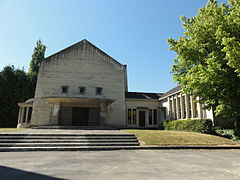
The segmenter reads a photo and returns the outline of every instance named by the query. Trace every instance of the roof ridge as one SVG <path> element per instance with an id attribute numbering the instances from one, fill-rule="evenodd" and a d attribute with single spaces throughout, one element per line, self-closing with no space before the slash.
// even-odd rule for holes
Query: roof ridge
<path id="1" fill-rule="evenodd" d="M 45 60 L 49 60 L 50 58 L 55 56 L 71 48 L 73 48 L 73 47 L 83 43 L 86 43 L 97 50 L 98 52 L 99 53 L 105 56 L 111 60 L 111 61 L 120 66 L 125 68 L 126 65 L 124 65 L 119 62 L 109 55 L 93 44 L 86 39 L 84 39 L 67 47 L 49 56 L 45 58 Z"/>
<path id="2" fill-rule="evenodd" d="M 139 92 L 133 91 L 129 91 L 125 93 L 136 93 L 149 94 L 163 94 L 165 93 L 156 92 L 158 93 L 154 92 Z"/>

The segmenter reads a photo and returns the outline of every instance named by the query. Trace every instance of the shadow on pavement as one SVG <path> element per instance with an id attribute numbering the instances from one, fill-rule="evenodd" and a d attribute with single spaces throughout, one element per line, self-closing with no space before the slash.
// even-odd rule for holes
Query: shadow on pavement
<path id="1" fill-rule="evenodd" d="M 59 178 L 53 177 L 46 175 L 39 174 L 34 172 L 30 172 L 22 170 L 9 167 L 4 166 L 0 166 L 0 179 L 3 180 L 35 180 L 65 180 Z"/>

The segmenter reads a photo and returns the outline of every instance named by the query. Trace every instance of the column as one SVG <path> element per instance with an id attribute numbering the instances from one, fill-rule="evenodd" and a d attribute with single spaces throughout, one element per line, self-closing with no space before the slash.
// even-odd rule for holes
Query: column
<path id="1" fill-rule="evenodd" d="M 18 124 L 22 123 L 21 122 L 21 115 L 22 107 L 19 107 L 18 120 Z"/>
<path id="2" fill-rule="evenodd" d="M 52 118 L 52 125 L 58 125 L 58 121 L 60 108 L 60 104 L 54 104 Z"/>
<path id="3" fill-rule="evenodd" d="M 22 125 L 24 116 L 25 107 L 22 107 L 21 116 L 21 122 L 20 122 Z"/>
<path id="4" fill-rule="evenodd" d="M 171 96 L 172 102 L 172 119 L 174 120 L 175 119 L 175 115 L 174 102 L 174 96 Z"/>
<path id="5" fill-rule="evenodd" d="M 25 120 L 25 125 L 27 122 L 29 110 L 29 107 L 25 107 L 27 108 Z"/>
<path id="6" fill-rule="evenodd" d="M 198 118 L 202 119 L 200 118 L 203 118 L 202 107 L 203 106 L 199 103 L 197 103 L 198 117 Z"/>
<path id="7" fill-rule="evenodd" d="M 189 117 L 189 101 L 188 96 L 189 95 L 185 94 L 185 100 L 186 114 L 186 119 L 190 118 Z"/>
<path id="8" fill-rule="evenodd" d="M 106 110 L 106 106 L 105 103 L 101 102 L 100 105 L 100 124 L 99 122 L 100 126 L 103 126 L 105 121 Z"/>
<path id="9" fill-rule="evenodd" d="M 172 110 L 171 99 L 172 98 L 168 97 L 169 109 L 168 107 L 169 111 L 169 120 L 173 119 L 172 118 Z"/>
<path id="10" fill-rule="evenodd" d="M 191 105 L 192 114 L 191 112 L 191 118 L 194 118 L 195 116 L 195 112 L 194 99 L 191 95 L 190 97 Z"/>
<path id="11" fill-rule="evenodd" d="M 180 119 L 180 114 L 179 103 L 178 94 L 175 95 L 176 101 L 176 111 L 177 119 Z"/>
<path id="12" fill-rule="evenodd" d="M 183 106 L 184 108 L 183 103 L 183 97 L 181 92 L 180 94 L 180 107 L 181 115 L 180 119 L 183 119 L 184 115 L 184 109 Z"/>

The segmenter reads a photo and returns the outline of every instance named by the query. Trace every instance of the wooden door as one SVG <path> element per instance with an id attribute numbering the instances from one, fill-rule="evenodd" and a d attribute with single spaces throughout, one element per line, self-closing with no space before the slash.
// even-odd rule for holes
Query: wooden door
<path id="1" fill-rule="evenodd" d="M 88 126 L 89 120 L 89 108 L 75 107 L 73 107 L 72 112 L 72 126 Z"/>
<path id="2" fill-rule="evenodd" d="M 145 111 L 139 111 L 139 126 L 141 127 L 145 127 Z"/>

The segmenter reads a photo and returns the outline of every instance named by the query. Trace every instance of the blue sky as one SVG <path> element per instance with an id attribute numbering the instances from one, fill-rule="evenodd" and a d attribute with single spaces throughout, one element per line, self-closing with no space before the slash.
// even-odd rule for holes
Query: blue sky
<path id="1" fill-rule="evenodd" d="M 182 35 L 183 29 L 180 20 L 180 16 L 192 17 L 196 15 L 199 8 L 206 4 L 208 0 L 37 0 L 0 0 L 0 70 L 7 65 L 11 65 L 28 70 L 30 60 L 36 42 L 39 38 L 47 46 L 46 57 L 83 39 L 87 39 L 95 45 L 120 62 L 128 65 L 128 79 L 130 91 L 164 92 L 177 85 L 173 81 L 170 72 L 174 57 L 176 56 L 174 52 L 170 51 L 167 42 L 167 38 L 171 37 L 177 39 Z M 226 2 L 224 0 L 218 2 Z"/>

